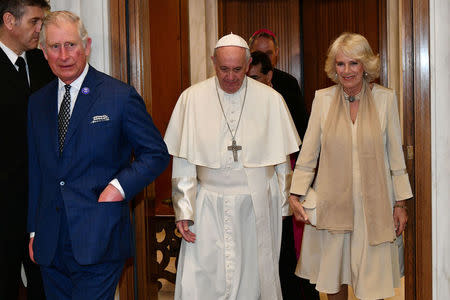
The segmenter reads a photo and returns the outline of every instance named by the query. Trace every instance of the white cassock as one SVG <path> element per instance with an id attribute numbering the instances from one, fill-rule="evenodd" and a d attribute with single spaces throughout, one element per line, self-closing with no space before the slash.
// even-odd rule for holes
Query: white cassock
<path id="1" fill-rule="evenodd" d="M 252 79 L 247 78 L 235 94 L 228 94 L 221 90 L 216 77 L 212 77 L 189 88 L 182 93 L 173 112 L 165 137 L 169 152 L 173 156 L 172 193 L 176 220 L 191 220 L 193 225 L 189 229 L 197 235 L 196 243 L 188 243 L 183 240 L 178 261 L 175 299 L 236 299 L 249 300 L 256 299 L 269 300 L 282 299 L 278 271 L 282 215 L 289 215 L 288 194 L 292 174 L 288 155 L 299 150 L 300 140 L 283 98 L 275 90 Z M 233 157 L 233 152 L 228 149 L 232 140 L 227 121 L 241 150 L 237 151 L 237 162 Z M 240 122 L 239 118 L 244 99 L 246 82 L 248 86 Z M 218 94 L 222 103 L 224 112 L 220 106 Z"/>

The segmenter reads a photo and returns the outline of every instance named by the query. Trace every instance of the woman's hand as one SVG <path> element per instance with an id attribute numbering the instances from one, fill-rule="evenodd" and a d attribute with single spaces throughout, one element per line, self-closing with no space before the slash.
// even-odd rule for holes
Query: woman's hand
<path id="1" fill-rule="evenodd" d="M 394 205 L 394 210 L 393 214 L 395 230 L 397 236 L 400 236 L 406 228 L 408 217 L 405 201 L 397 201 L 395 207 Z"/>
<path id="2" fill-rule="evenodd" d="M 294 215 L 295 219 L 298 221 L 308 224 L 310 224 L 308 217 L 303 207 L 299 201 L 299 197 L 291 194 L 289 197 L 289 203 Z"/>

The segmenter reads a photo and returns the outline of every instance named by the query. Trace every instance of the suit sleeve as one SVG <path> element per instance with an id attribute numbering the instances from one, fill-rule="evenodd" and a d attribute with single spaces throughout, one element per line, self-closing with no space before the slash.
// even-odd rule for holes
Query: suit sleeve
<path id="1" fill-rule="evenodd" d="M 291 92 L 292 101 L 295 103 L 292 103 L 293 111 L 294 116 L 293 117 L 296 127 L 301 139 L 303 140 L 307 126 L 308 122 L 308 116 L 304 99 L 303 95 L 298 84 L 295 79 L 291 84 L 292 88 L 290 94 Z"/>
<path id="2" fill-rule="evenodd" d="M 38 201 L 40 193 L 41 181 L 41 173 L 39 169 L 39 166 L 36 149 L 36 144 L 35 137 L 33 131 L 32 113 L 33 109 L 29 106 L 28 113 L 28 122 L 27 126 L 28 140 L 28 185 L 28 209 L 27 232 L 35 232 L 36 230 L 35 226 L 36 222 L 37 215 Z M 30 99 L 30 103 L 32 102 Z"/>
<path id="3" fill-rule="evenodd" d="M 124 109 L 122 125 L 124 134 L 132 147 L 134 155 L 134 159 L 130 165 L 120 171 L 116 176 L 125 193 L 127 202 L 165 170 L 170 160 L 166 145 L 147 111 L 143 100 L 135 90 L 134 88 L 130 88 Z"/>

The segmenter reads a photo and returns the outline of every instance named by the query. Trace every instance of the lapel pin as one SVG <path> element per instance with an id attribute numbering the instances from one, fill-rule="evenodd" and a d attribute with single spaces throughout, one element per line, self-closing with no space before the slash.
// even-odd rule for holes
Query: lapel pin
<path id="1" fill-rule="evenodd" d="M 85 95 L 86 95 L 90 93 L 90 89 L 87 87 L 83 87 L 81 90 L 81 92 Z"/>

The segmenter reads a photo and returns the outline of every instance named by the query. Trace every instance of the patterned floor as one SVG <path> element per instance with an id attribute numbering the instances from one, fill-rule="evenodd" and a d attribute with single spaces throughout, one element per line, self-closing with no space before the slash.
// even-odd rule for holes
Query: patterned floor
<path id="1" fill-rule="evenodd" d="M 174 291 L 175 285 L 163 279 L 159 281 L 161 281 L 162 287 L 158 294 L 158 300 L 173 300 L 174 296 Z M 384 300 L 404 300 L 404 277 L 401 280 L 401 287 L 396 290 L 396 295 L 393 297 Z M 175 261 L 173 258 L 169 264 L 167 269 L 173 272 L 175 271 Z M 349 296 L 348 300 L 358 300 L 353 294 L 351 287 L 349 289 Z M 320 294 L 320 300 L 327 300 L 327 296 L 324 294 Z M 162 254 L 158 252 L 157 255 L 157 260 L 161 262 Z M 156 238 L 161 238 L 160 236 Z"/>

